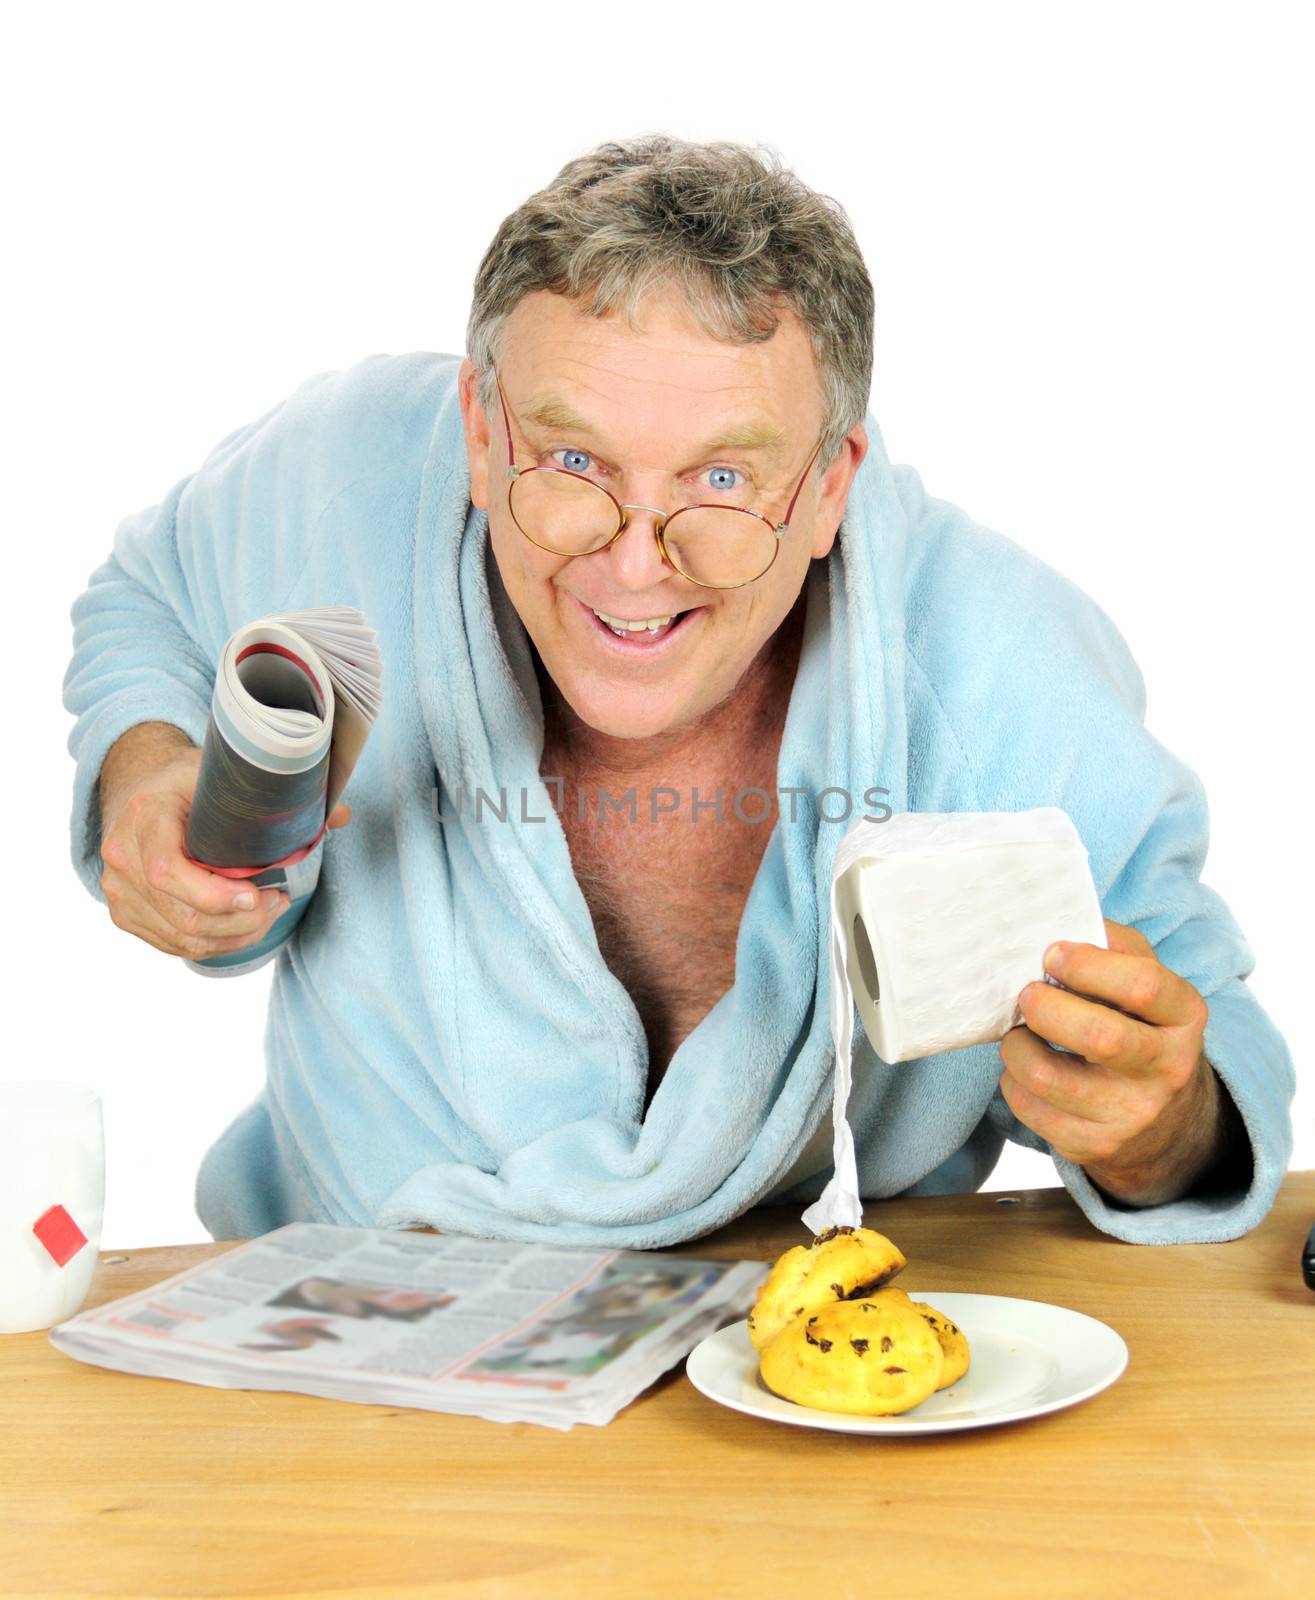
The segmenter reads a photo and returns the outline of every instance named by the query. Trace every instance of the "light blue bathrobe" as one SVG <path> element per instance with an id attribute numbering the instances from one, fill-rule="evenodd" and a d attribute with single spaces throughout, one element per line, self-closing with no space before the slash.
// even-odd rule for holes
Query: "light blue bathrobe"
<path id="1" fill-rule="evenodd" d="M 453 356 L 412 353 L 313 377 L 280 406 L 224 439 L 196 473 L 119 527 L 113 553 L 74 605 L 75 651 L 64 685 L 76 762 L 72 856 L 90 892 L 101 894 L 96 778 L 109 746 L 136 722 L 166 720 L 202 741 L 218 651 L 235 626 L 270 612 L 342 602 L 359 606 L 381 635 L 386 705 L 347 792 L 355 820 L 328 839 L 322 881 L 298 935 L 277 959 L 266 1034 L 267 1088 L 206 1154 L 197 1183 L 198 1214 L 216 1238 L 249 1237 L 296 1219 L 629 1247 L 659 1247 L 707 1233 L 769 1196 L 805 1206 L 830 1174 L 832 1064 L 827 911 L 834 848 L 846 827 L 804 800 L 773 829 L 738 931 L 735 984 L 677 1050 L 645 1116 L 646 1038 L 634 1003 L 603 961 L 550 792 L 539 779 L 543 717 L 529 640 L 497 576 L 483 515 L 471 508 Z M 778 784 L 807 790 L 886 788 L 893 811 L 1004 811 L 1058 805 L 1071 815 L 1087 847 L 1105 916 L 1136 927 L 1210 1002 L 1205 1051 L 1242 1112 L 1253 1146 L 1251 1188 L 1142 1210 L 1107 1205 L 1079 1168 L 1056 1157 L 1060 1178 L 1095 1226 L 1130 1242 L 1216 1241 L 1243 1235 L 1267 1213 L 1290 1156 L 1293 1065 L 1283 1040 L 1246 985 L 1253 955 L 1223 901 L 1198 881 L 1207 846 L 1207 807 L 1200 780 L 1144 729 L 1144 681 L 1114 625 L 1078 588 L 1021 548 L 926 494 L 915 472 L 890 465 L 871 415 L 869 442 L 832 555 L 809 569 L 805 637 L 779 755 Z M 859 1027 L 850 1110 L 863 1197 L 972 1191 L 989 1175 L 1006 1138 L 1047 1150 L 1002 1101 L 998 1046 L 984 1045 L 890 1067 L 876 1058 Z M 473 814 L 475 789 L 509 792 L 509 821 Z"/>

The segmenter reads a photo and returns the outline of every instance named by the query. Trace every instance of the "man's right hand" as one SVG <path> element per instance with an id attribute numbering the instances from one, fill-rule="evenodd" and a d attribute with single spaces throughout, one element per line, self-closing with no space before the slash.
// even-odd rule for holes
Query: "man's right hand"
<path id="1" fill-rule="evenodd" d="M 260 940 L 290 903 L 285 892 L 257 888 L 206 870 L 185 856 L 183 844 L 201 753 L 178 728 L 152 722 L 132 728 L 115 743 L 102 766 L 101 781 L 103 889 L 114 924 L 164 952 L 196 960 L 240 950 Z M 349 817 L 347 807 L 335 808 L 336 826 Z"/>

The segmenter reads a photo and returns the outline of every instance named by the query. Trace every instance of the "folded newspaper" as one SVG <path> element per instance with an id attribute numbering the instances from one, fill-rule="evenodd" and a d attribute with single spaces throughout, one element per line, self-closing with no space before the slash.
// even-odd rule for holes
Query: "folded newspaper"
<path id="1" fill-rule="evenodd" d="M 375 635 L 359 611 L 346 605 L 267 616 L 240 628 L 226 643 L 219 661 L 211 709 L 185 841 L 186 852 L 194 861 L 226 876 L 288 892 L 291 904 L 262 940 L 237 952 L 186 963 L 195 971 L 225 976 L 252 971 L 268 962 L 295 932 L 318 882 L 328 816 L 342 794 L 381 705 L 382 665 Z"/>
<path id="2" fill-rule="evenodd" d="M 294 1223 L 138 1293 L 82 1313 L 50 1330 L 50 1343 L 78 1360 L 117 1370 L 226 1388 L 290 1391 L 349 1401 L 426 1409 L 568 1430 L 577 1423 L 604 1425 L 707 1335 L 747 1314 L 769 1267 L 760 1262 L 700 1259 L 684 1254 L 529 1245 L 465 1237 Z"/>

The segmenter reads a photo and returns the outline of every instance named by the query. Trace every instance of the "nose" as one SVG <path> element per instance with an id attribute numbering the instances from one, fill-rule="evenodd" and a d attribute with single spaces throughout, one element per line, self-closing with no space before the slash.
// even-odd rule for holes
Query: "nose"
<path id="1" fill-rule="evenodd" d="M 611 558 L 614 578 L 619 587 L 637 592 L 645 590 L 660 582 L 674 571 L 663 556 L 656 537 L 656 527 L 666 522 L 666 512 L 647 505 L 631 503 L 622 506 L 628 514 L 626 526 L 607 552 Z"/>

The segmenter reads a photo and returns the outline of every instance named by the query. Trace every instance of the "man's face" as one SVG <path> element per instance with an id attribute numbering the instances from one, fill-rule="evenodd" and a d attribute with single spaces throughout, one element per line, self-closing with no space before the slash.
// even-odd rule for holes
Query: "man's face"
<path id="1" fill-rule="evenodd" d="M 647 297 L 639 330 L 631 332 L 622 316 L 590 317 L 564 296 L 539 291 L 523 298 L 505 326 L 498 372 L 511 416 L 517 465 L 569 466 L 604 483 L 618 501 L 665 509 L 715 499 L 730 486 L 774 523 L 779 521 L 821 435 L 824 414 L 816 366 L 803 325 L 786 309 L 771 339 L 747 346 L 722 342 L 705 333 L 681 299 L 667 291 Z M 641 739 L 693 728 L 731 696 L 792 608 L 811 561 L 829 553 L 867 439 L 857 427 L 824 477 L 814 462 L 772 567 L 739 589 L 702 589 L 661 558 L 650 511 L 633 511 L 625 531 L 607 549 L 584 556 L 561 556 L 536 547 L 518 529 L 508 510 L 507 443 L 500 407 L 487 419 L 474 396 L 475 370 L 465 362 L 460 383 L 474 506 L 488 513 L 492 547 L 503 583 L 543 663 L 565 700 L 587 726 L 615 738 Z M 615 636 L 594 611 L 630 621 L 688 613 L 658 642 L 633 644 Z M 743 428 L 776 435 L 777 446 L 704 448 Z M 549 410 L 573 414 L 579 426 L 552 422 Z"/>

